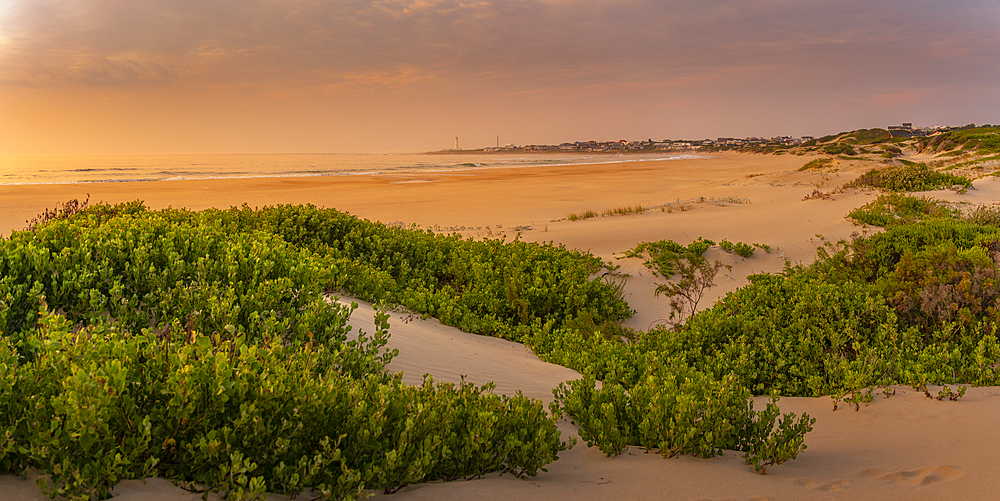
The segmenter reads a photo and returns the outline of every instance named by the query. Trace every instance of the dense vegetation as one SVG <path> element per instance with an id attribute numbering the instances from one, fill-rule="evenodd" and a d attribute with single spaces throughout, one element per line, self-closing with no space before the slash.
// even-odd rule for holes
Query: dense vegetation
<path id="1" fill-rule="evenodd" d="M 960 215 L 959 211 L 950 207 L 946 204 L 928 197 L 919 197 L 897 193 L 890 193 L 880 196 L 875 200 L 849 213 L 847 217 L 858 223 L 874 226 L 885 227 L 895 224 L 909 224 L 921 219 L 937 217 L 955 217 Z"/>
<path id="2" fill-rule="evenodd" d="M 995 324 L 997 312 L 996 264 L 991 257 L 999 234 L 997 228 L 980 226 L 953 219 L 933 219 L 906 225 L 894 225 L 882 233 L 846 242 L 809 267 L 790 268 L 783 275 L 752 277 L 750 285 L 730 295 L 710 309 L 695 316 L 678 333 L 663 337 L 661 350 L 671 355 L 683 354 L 687 362 L 717 377 L 734 377 L 753 392 L 809 396 L 850 394 L 875 385 L 902 384 L 996 384 L 994 365 L 1000 356 Z"/>
<path id="3" fill-rule="evenodd" d="M 880 143 L 892 138 L 891 134 L 888 130 L 879 128 L 873 128 L 869 129 L 860 129 L 844 134 L 840 137 L 841 140 L 859 144 L 875 144 Z"/>
<path id="4" fill-rule="evenodd" d="M 800 171 L 816 171 L 824 169 L 830 168 L 833 161 L 833 159 L 828 157 L 821 157 L 808 162 L 798 169 Z"/>
<path id="5" fill-rule="evenodd" d="M 533 476 L 565 449 L 553 422 L 563 411 L 581 426 L 581 438 L 611 455 L 635 445 L 669 456 L 688 454 L 706 457 L 736 449 L 759 471 L 797 457 L 814 420 L 809 416 L 781 415 L 777 395 L 830 396 L 856 404 L 870 398 L 877 386 L 997 384 L 1000 238 L 997 210 L 982 209 L 965 216 L 932 199 L 889 194 L 851 214 L 857 221 L 886 227 L 884 232 L 828 246 L 813 265 L 789 267 L 782 274 L 753 276 L 750 283 L 701 313 L 688 305 L 680 321 L 639 333 L 619 324 L 629 313 L 619 281 L 593 278 L 614 268 L 589 255 L 555 246 L 496 240 L 475 241 L 367 222 L 333 210 L 296 206 L 201 211 L 147 211 L 140 203 L 85 208 L 70 217 L 41 222 L 0 242 L 0 434 L 0 471 L 17 473 L 31 467 L 49 474 L 51 493 L 79 498 L 102 496 L 122 479 L 159 475 L 242 500 L 270 490 L 294 495 L 306 488 L 327 499 L 354 498 L 373 488 L 391 492 L 408 483 L 476 477 L 493 470 Z M 323 292 L 343 290 L 372 301 L 401 305 L 472 332 L 525 342 L 543 359 L 581 371 L 583 379 L 562 384 L 548 413 L 537 400 L 493 395 L 489 388 L 431 382 L 411 388 L 383 370 L 394 354 L 385 352 L 385 316 L 376 332 L 353 334 L 347 324 L 349 309 L 326 301 Z M 672 241 L 646 242 L 627 252 L 664 278 L 662 293 L 673 299 L 708 288 L 720 264 L 705 257 L 715 242 L 700 238 L 685 246 Z M 720 241 L 719 248 L 746 258 L 766 246 Z M 771 401 L 759 411 L 752 406 L 753 395 L 770 395 Z"/>
<path id="6" fill-rule="evenodd" d="M 581 437 L 612 455 L 631 445 L 657 449 L 664 455 L 689 454 L 713 455 L 727 448 L 744 451 L 746 459 L 760 469 L 796 457 L 813 422 L 808 416 L 780 416 L 775 406 L 752 417 L 745 413 L 748 395 L 832 396 L 835 405 L 843 400 L 856 406 L 871 399 L 876 389 L 902 383 L 927 390 L 927 385 L 942 385 L 938 398 L 959 398 L 965 390 L 948 387 L 961 384 L 992 385 L 1000 383 L 1000 344 L 997 339 L 1000 294 L 996 277 L 1000 254 L 1000 217 L 996 208 L 979 208 L 966 215 L 935 200 L 891 193 L 849 215 L 858 222 L 886 227 L 886 232 L 829 245 L 813 265 L 788 267 L 782 274 L 752 276 L 749 285 L 729 295 L 709 309 L 690 316 L 685 323 L 676 322 L 629 336 L 576 335 L 560 338 L 561 345 L 546 347 L 548 359 L 580 369 L 587 378 L 561 386 L 560 396 L 567 412 L 582 425 Z M 657 292 L 670 291 L 672 308 L 709 286 L 720 263 L 711 264 L 703 255 L 710 242 L 699 238 L 688 247 L 669 241 L 641 243 L 626 255 L 644 258 L 648 269 L 671 281 L 660 285 Z M 867 186 L 895 192 L 972 186 L 968 179 L 936 172 L 925 165 L 906 162 L 864 174 L 853 186 Z M 896 142 L 877 132 L 829 136 L 807 146 L 844 148 L 826 153 L 844 153 L 850 145 Z M 899 148 L 887 143 L 880 150 L 891 157 L 902 154 Z M 824 167 L 818 162 L 804 166 L 803 171 Z M 976 145 L 989 144 L 988 139 L 976 137 Z M 619 336 L 631 339 L 629 343 L 614 342 Z"/>
<path id="7" fill-rule="evenodd" d="M 230 499 L 246 499 L 271 491 L 293 495 L 308 487 L 323 498 L 356 498 L 366 489 L 378 488 L 391 492 L 409 483 L 470 477 L 497 470 L 532 476 L 565 447 L 541 403 L 521 397 L 502 397 L 468 385 L 406 386 L 396 377 L 381 375 L 379 358 L 370 351 L 300 339 L 251 343 L 244 337 L 192 334 L 187 342 L 171 342 L 149 331 L 137 335 L 120 331 L 106 322 L 77 330 L 63 316 L 47 313 L 41 316 L 39 328 L 16 347 L 7 339 L 0 340 L 0 404 L 5 409 L 0 423 L 5 439 L 0 455 L 1 471 L 17 473 L 28 467 L 50 474 L 49 494 L 79 499 L 104 496 L 120 480 L 154 475 L 192 483 L 192 487 L 227 492 Z M 30 359 L 18 357 L 18 348 L 30 348 Z M 371 371 L 360 377 L 351 372 L 367 365 Z"/>
<path id="8" fill-rule="evenodd" d="M 826 146 L 822 148 L 822 152 L 831 155 L 857 155 L 858 151 L 853 148 L 851 144 L 847 143 L 837 143 Z"/>
<path id="9" fill-rule="evenodd" d="M 559 386 L 558 395 L 566 411 L 581 427 L 581 437 L 608 454 L 620 454 L 629 444 L 654 449 L 665 456 L 689 454 L 705 457 L 721 454 L 725 450 L 742 451 L 746 460 L 763 473 L 769 466 L 793 459 L 804 449 L 804 437 L 815 421 L 808 416 L 779 415 L 776 393 L 764 410 L 754 411 L 749 388 L 731 375 L 712 374 L 686 360 L 687 353 L 665 351 L 660 344 L 674 337 L 683 324 L 674 322 L 674 328 L 655 329 L 647 333 L 630 333 L 629 342 L 617 342 L 618 337 L 604 335 L 598 330 L 542 334 L 532 342 L 542 358 L 580 370 L 586 378 Z M 705 254 L 716 242 L 700 238 L 686 246 L 670 241 L 646 242 L 627 252 L 625 257 L 645 257 L 647 267 L 665 278 L 678 275 L 677 281 L 664 283 L 660 287 L 665 295 L 671 296 L 671 308 L 685 316 L 692 314 L 704 290 L 709 287 L 721 264 L 705 259 Z M 749 258 L 755 246 L 724 241 L 722 248 L 735 253 L 738 248 Z"/>
<path id="10" fill-rule="evenodd" d="M 905 162 L 901 165 L 893 165 L 878 169 L 870 170 L 844 187 L 869 187 L 892 191 L 925 191 L 958 187 L 968 190 L 972 185 L 971 180 L 963 177 L 936 171 L 922 163 Z"/>
<path id="11" fill-rule="evenodd" d="M 368 489 L 394 490 L 411 482 L 474 477 L 493 470 L 533 476 L 565 448 L 551 416 L 537 400 L 493 395 L 488 388 L 431 383 L 410 388 L 382 370 L 394 354 L 385 352 L 385 316 L 376 333 L 350 335 L 348 309 L 325 301 L 322 291 L 344 287 L 371 298 L 406 304 L 473 331 L 511 337 L 523 336 L 535 326 L 558 326 L 582 317 L 601 322 L 629 314 L 613 287 L 588 277 L 602 266 L 598 259 L 549 245 L 470 241 L 387 227 L 314 207 L 151 212 L 136 204 L 91 207 L 67 219 L 51 218 L 0 242 L 0 434 L 0 471 L 17 473 L 31 467 L 50 474 L 49 493 L 82 499 L 105 495 L 119 480 L 156 474 L 227 493 L 233 499 L 253 497 L 266 490 L 294 494 L 308 487 L 324 498 L 353 498 Z"/>
<path id="12" fill-rule="evenodd" d="M 1000 154 L 1000 126 L 983 125 L 979 127 L 969 126 L 944 132 L 934 136 L 920 138 L 917 142 L 917 146 L 921 151 L 938 152 L 943 152 L 955 150 L 982 155 L 993 155 Z"/>
<path id="13" fill-rule="evenodd" d="M 960 384 L 993 385 L 1000 383 L 1000 344 L 997 339 L 1000 299 L 996 268 L 1000 257 L 1000 227 L 980 224 L 925 199 L 903 200 L 895 196 L 867 209 L 883 216 L 887 207 L 896 211 L 885 232 L 830 245 L 813 265 L 788 267 L 782 274 L 752 276 L 749 284 L 681 324 L 665 325 L 637 335 L 631 344 L 609 343 L 596 335 L 552 352 L 561 363 L 584 368 L 587 379 L 569 383 L 560 389 L 568 413 L 582 424 L 581 436 L 613 455 L 628 445 L 655 447 L 667 455 L 686 453 L 709 455 L 721 449 L 741 449 L 758 470 L 794 457 L 803 447 L 802 437 L 812 427 L 809 416 L 785 416 L 778 422 L 776 407 L 752 418 L 744 415 L 747 395 L 829 396 L 856 405 L 871 399 L 876 388 L 902 383 L 926 389 L 927 385 L 944 385 L 939 397 L 957 398 L 965 392 L 948 387 Z M 673 253 L 675 260 L 705 261 L 701 254 L 683 248 Z M 651 259 L 646 262 L 652 271 L 668 272 L 672 269 Z M 771 434 L 748 438 L 755 427 L 766 427 Z M 906 217 L 919 213 L 909 224 L 900 223 L 899 211 Z M 645 251 L 666 245 L 648 243 L 638 246 Z M 589 350 L 569 348 L 590 341 Z M 703 282 L 689 281 L 688 287 L 703 287 Z M 682 286 L 686 276 L 673 283 Z"/>
<path id="14" fill-rule="evenodd" d="M 816 153 L 854 157 L 858 155 L 875 155 L 885 159 L 892 159 L 903 155 L 900 146 L 911 146 L 924 153 L 934 153 L 951 156 L 971 155 L 976 156 L 987 156 L 1000 155 L 1000 126 L 977 126 L 971 124 L 966 126 L 938 132 L 925 136 L 920 135 L 895 137 L 888 130 L 879 128 L 863 129 L 842 132 L 804 141 L 798 144 L 788 144 L 777 142 L 752 143 L 740 145 L 715 145 L 706 151 L 733 150 L 748 153 L 803 155 L 809 153 Z M 858 156 L 857 160 L 867 158 Z"/>
<path id="15" fill-rule="evenodd" d="M 882 152 L 874 148 L 884 144 L 905 140 L 906 138 L 893 139 L 889 130 L 878 128 L 871 128 L 838 133 L 807 140 L 797 144 L 789 144 L 774 141 L 758 143 L 754 142 L 746 144 L 732 146 L 726 145 L 716 145 L 709 151 L 726 150 L 734 150 L 746 153 L 775 154 L 779 155 L 788 153 L 802 155 L 810 152 L 834 155 L 855 155 Z"/>
<path id="16" fill-rule="evenodd" d="M 618 321 L 631 315 L 629 308 L 614 289 L 599 281 L 588 280 L 591 276 L 605 270 L 604 262 L 594 256 L 548 244 L 543 245 L 498 239 L 477 241 L 432 233 L 385 226 L 332 210 L 321 210 L 307 206 L 267 207 L 255 212 L 246 206 L 223 211 L 173 212 L 169 216 L 179 224 L 211 224 L 229 232 L 244 232 L 254 229 L 274 234 L 290 244 L 323 257 L 330 277 L 324 285 L 327 290 L 345 290 L 364 300 L 395 304 L 439 318 L 442 322 L 473 333 L 520 341 L 538 324 L 559 327 L 581 315 L 601 320 Z"/>
<path id="17" fill-rule="evenodd" d="M 431 383 L 410 388 L 382 370 L 394 354 L 385 352 L 385 316 L 376 333 L 350 336 L 346 308 L 327 302 L 321 292 L 344 289 L 367 299 L 402 305 L 474 332 L 526 341 L 542 356 L 583 370 L 593 384 L 595 375 L 613 382 L 604 350 L 637 349 L 600 331 L 624 332 L 618 322 L 630 313 L 617 283 L 590 278 L 608 266 L 592 256 L 549 245 L 496 241 L 476 241 L 369 223 L 332 210 L 290 206 L 201 211 L 168 210 L 152 212 L 134 203 L 54 213 L 0 243 L 0 399 L 0 429 L 6 438 L 0 452 L 2 472 L 38 469 L 49 475 L 48 493 L 82 499 L 105 495 L 120 480 L 157 474 L 237 499 L 252 498 L 267 490 L 293 494 L 307 488 L 323 498 L 354 498 L 373 488 L 391 492 L 408 483 L 475 477 L 494 470 L 533 476 L 565 448 L 553 423 L 562 410 L 520 397 L 495 396 L 486 388 Z M 795 456 L 805 430 L 775 427 L 777 407 L 754 413 L 746 390 L 725 382 L 685 378 L 659 371 L 647 375 L 674 381 L 673 387 L 647 378 L 656 411 L 643 443 L 667 454 L 714 455 L 725 449 L 741 449 L 761 469 Z M 594 411 L 587 384 L 573 383 L 579 390 L 563 390 L 563 409 Z M 711 420 L 698 418 L 712 408 Z"/>

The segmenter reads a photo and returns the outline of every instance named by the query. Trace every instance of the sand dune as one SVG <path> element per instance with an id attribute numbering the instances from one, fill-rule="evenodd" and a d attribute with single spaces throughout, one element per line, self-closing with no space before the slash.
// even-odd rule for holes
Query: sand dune
<path id="1" fill-rule="evenodd" d="M 399 353 L 387 367 L 390 371 L 403 373 L 403 382 L 420 385 L 425 374 L 430 374 L 437 381 L 458 383 L 464 380 L 480 386 L 490 382 L 496 382 L 495 393 L 513 395 L 520 390 L 525 396 L 543 400 L 546 404 L 553 400 L 552 389 L 561 382 L 582 377 L 579 373 L 568 368 L 540 361 L 532 352 L 523 345 L 497 338 L 469 334 L 453 327 L 443 325 L 436 319 L 422 319 L 417 316 L 393 312 L 389 320 L 391 337 L 385 349 L 398 349 Z M 374 332 L 374 311 L 370 303 L 355 299 L 351 300 L 340 299 L 345 304 L 355 303 L 358 307 L 351 316 L 351 325 L 368 333 Z"/>
<path id="2" fill-rule="evenodd" d="M 656 281 L 637 259 L 615 259 L 640 241 L 671 239 L 683 243 L 702 237 L 771 245 L 771 254 L 759 250 L 748 260 L 713 250 L 709 256 L 733 267 L 721 273 L 703 306 L 746 283 L 749 274 L 780 271 L 786 262 L 809 262 L 820 244 L 848 237 L 860 229 L 844 219 L 846 212 L 875 198 L 873 193 L 852 190 L 824 199 L 802 200 L 815 189 L 830 192 L 866 169 L 843 161 L 830 174 L 797 172 L 809 157 L 721 155 L 716 158 L 585 166 L 476 171 L 462 174 L 430 173 L 341 179 L 204 181 L 137 183 L 91 187 L 92 199 L 113 202 L 142 198 L 154 209 L 170 205 L 198 209 L 242 204 L 308 203 L 339 208 L 369 219 L 431 227 L 466 227 L 461 233 L 475 237 L 503 235 L 533 241 L 554 241 L 621 263 L 621 271 L 630 275 L 625 293 L 636 314 L 627 324 L 640 330 L 666 320 L 666 301 L 653 295 Z M 707 460 L 684 457 L 667 460 L 636 448 L 612 459 L 581 442 L 534 480 L 492 476 L 474 481 L 409 486 L 388 499 L 769 499 L 990 499 L 1000 490 L 1000 466 L 991 458 L 1000 444 L 1000 388 L 972 388 L 959 402 L 933 400 L 902 386 L 889 398 L 880 397 L 858 411 L 843 406 L 835 412 L 829 398 L 785 398 L 779 403 L 783 411 L 808 412 L 818 420 L 806 440 L 808 448 L 797 460 L 770 469 L 765 477 L 757 474 L 735 453 Z M 577 372 L 540 361 L 522 345 L 468 334 L 436 322 L 396 313 L 390 318 L 391 346 L 401 352 L 389 367 L 414 384 L 427 373 L 440 381 L 496 382 L 496 392 L 510 394 L 518 391 L 548 401 L 557 383 L 578 377 Z M 0 187 L 8 209 L 0 221 L 0 228 L 15 228 L 42 208 L 81 195 L 77 186 Z M 116 499 L 191 500 L 193 495 L 160 480 L 124 482 L 116 491 Z M 690 210 L 662 212 L 657 209 L 641 214 L 567 221 L 568 213 L 638 204 L 650 205 L 689 200 Z M 932 195 L 958 202 L 988 203 L 1000 197 L 1000 182 L 981 179 L 969 193 L 939 192 Z M 32 482 L 0 475 L 0 499 L 44 499 Z M 372 331 L 371 305 L 361 303 L 351 324 Z M 741 197 L 750 203 L 713 203 L 711 197 Z M 566 437 L 576 435 L 576 427 L 565 421 L 559 424 Z"/>

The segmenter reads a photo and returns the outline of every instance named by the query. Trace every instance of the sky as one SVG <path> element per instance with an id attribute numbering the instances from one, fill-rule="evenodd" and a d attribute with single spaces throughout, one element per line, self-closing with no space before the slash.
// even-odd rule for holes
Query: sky
<path id="1" fill-rule="evenodd" d="M 334 152 L 354 153 L 413 152 L 452 148 L 457 135 L 462 149 L 505 144 L 552 144 L 580 140 L 698 139 L 722 137 L 817 135 L 910 122 L 917 126 L 1000 123 L 1000 3 L 996 0 L 517 0 L 492 1 L 412 0 L 0 0 L 0 154 L 92 154 Z"/>

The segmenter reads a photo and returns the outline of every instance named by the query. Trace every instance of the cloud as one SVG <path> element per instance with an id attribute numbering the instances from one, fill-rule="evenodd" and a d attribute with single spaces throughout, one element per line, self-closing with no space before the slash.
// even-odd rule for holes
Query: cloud
<path id="1" fill-rule="evenodd" d="M 123 96 L 133 96 L 127 108 L 136 120 L 148 115 L 151 123 L 177 123 L 180 132 L 195 115 L 218 126 L 222 117 L 243 123 L 270 123 L 282 116 L 287 130 L 331 138 L 346 130 L 356 138 L 359 121 L 378 133 L 399 128 L 394 137 L 428 137 L 455 123 L 482 123 L 484 138 L 507 128 L 546 133 L 626 136 L 629 131 L 726 135 L 790 133 L 781 123 L 815 127 L 835 118 L 842 128 L 867 119 L 877 124 L 924 106 L 934 122 L 985 120 L 962 116 L 1000 113 L 1000 57 L 996 52 L 1000 14 L 995 0 L 878 0 L 344 0 L 0 0 L 0 100 L 26 95 L 81 107 L 75 113 L 88 123 L 95 107 L 84 108 L 91 98 L 110 105 Z M 324 133 L 293 127 L 306 123 L 332 128 Z M 719 129 L 720 125 L 745 124 L 747 130 Z"/>
<path id="2" fill-rule="evenodd" d="M 584 75 L 584 86 L 614 80 L 614 70 L 642 64 L 655 81 L 668 71 L 745 65 L 749 61 L 798 68 L 806 72 L 891 70 L 915 77 L 908 65 L 933 70 L 936 64 L 982 78 L 972 67 L 996 56 L 987 41 L 995 39 L 998 14 L 985 0 L 953 2 L 945 10 L 940 3 L 923 2 L 839 0 L 830 2 L 721 0 L 663 2 L 650 0 L 583 2 L 528 0 L 486 1 L 432 0 L 319 1 L 133 0 L 127 3 L 98 0 L 16 0 L 6 23 L 11 27 L 0 64 L 9 81 L 35 85 L 67 84 L 110 85 L 161 84 L 174 78 L 211 82 L 232 79 L 291 86 L 314 85 L 319 89 L 352 79 L 351 75 L 415 71 L 468 80 L 489 72 L 501 78 L 534 77 L 544 86 L 579 80 L 563 71 L 574 67 L 603 68 Z"/>

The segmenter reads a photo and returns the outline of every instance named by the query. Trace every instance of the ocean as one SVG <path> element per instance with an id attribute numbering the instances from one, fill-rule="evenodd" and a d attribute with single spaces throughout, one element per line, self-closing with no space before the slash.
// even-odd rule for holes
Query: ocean
<path id="1" fill-rule="evenodd" d="M 553 165 L 576 165 L 695 158 L 700 156 L 665 153 L 633 154 L 570 154 L 566 153 L 502 154 L 369 154 L 303 153 L 299 154 L 174 154 L 152 155 L 56 155 L 0 156 L 0 185 L 54 184 L 212 179 L 366 175 L 400 172 L 432 172 Z"/>

